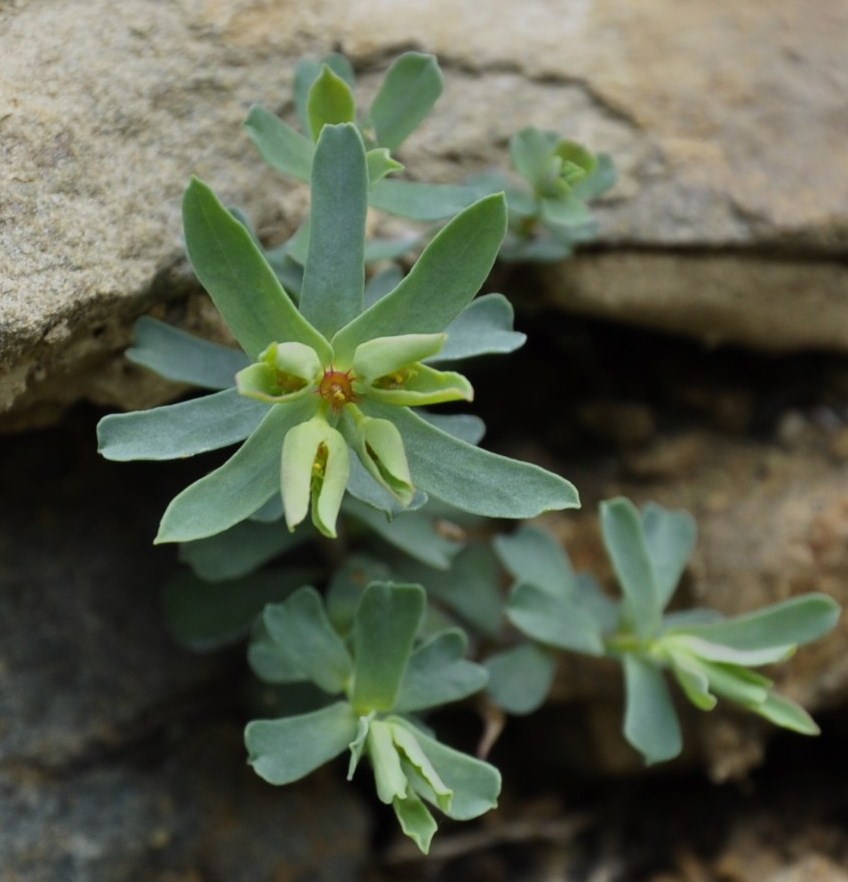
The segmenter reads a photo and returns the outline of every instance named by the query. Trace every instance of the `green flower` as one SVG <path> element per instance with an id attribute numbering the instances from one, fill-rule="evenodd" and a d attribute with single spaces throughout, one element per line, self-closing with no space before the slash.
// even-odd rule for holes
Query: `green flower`
<path id="1" fill-rule="evenodd" d="M 280 493 L 288 528 L 295 528 L 311 510 L 313 523 L 324 535 L 335 536 L 337 515 L 345 492 L 392 515 L 430 494 L 468 512 L 495 517 L 531 517 L 545 510 L 577 506 L 577 493 L 567 481 L 540 468 L 486 452 L 459 438 L 465 418 L 421 415 L 410 408 L 473 398 L 471 386 L 461 374 L 436 368 L 432 363 L 514 349 L 524 338 L 511 330 L 512 310 L 499 294 L 472 300 L 492 266 L 507 225 L 503 195 L 485 197 L 461 212 L 435 236 L 405 279 L 365 308 L 364 253 L 368 174 L 364 144 L 355 126 L 348 124 L 322 126 L 312 163 L 312 203 L 308 253 L 298 305 L 287 294 L 247 228 L 196 178 L 188 187 L 183 204 L 186 245 L 193 267 L 244 352 L 244 356 L 148 320 L 142 323 L 133 359 L 172 378 L 219 390 L 213 395 L 141 413 L 106 416 L 98 428 L 101 453 L 111 459 L 171 459 L 245 442 L 226 463 L 177 495 L 164 514 L 156 542 L 186 542 L 214 535 L 250 518 Z"/>

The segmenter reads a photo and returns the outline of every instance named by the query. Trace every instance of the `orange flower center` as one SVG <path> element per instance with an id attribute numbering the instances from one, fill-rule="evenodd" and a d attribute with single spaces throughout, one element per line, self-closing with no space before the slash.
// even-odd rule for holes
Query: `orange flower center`
<path id="1" fill-rule="evenodd" d="M 351 371 L 343 372 L 332 369 L 325 371 L 318 390 L 318 394 L 331 405 L 335 411 L 339 411 L 346 404 L 357 401 L 357 396 L 353 389 L 353 377 Z"/>

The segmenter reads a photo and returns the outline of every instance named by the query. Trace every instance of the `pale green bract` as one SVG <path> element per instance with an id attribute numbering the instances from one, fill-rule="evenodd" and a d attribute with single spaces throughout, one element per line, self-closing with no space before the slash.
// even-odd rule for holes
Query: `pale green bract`
<path id="1" fill-rule="evenodd" d="M 156 542 L 191 542 L 229 530 L 281 493 L 287 526 L 292 530 L 309 515 L 319 531 L 332 538 L 346 491 L 390 514 L 410 506 L 422 492 L 483 515 L 518 518 L 579 504 L 576 492 L 567 481 L 542 469 L 489 453 L 458 439 L 415 415 L 408 409 L 473 398 L 473 390 L 462 374 L 433 367 L 457 325 L 452 358 L 513 348 L 512 313 L 493 294 L 470 306 L 494 261 L 507 226 L 503 195 L 486 196 L 465 209 L 436 235 L 406 277 L 365 308 L 364 295 L 364 245 L 368 182 L 366 150 L 354 124 L 325 124 L 321 127 L 312 163 L 312 207 L 308 254 L 298 306 L 291 300 L 246 227 L 223 206 L 208 186 L 196 179 L 187 187 L 183 207 L 187 251 L 196 273 L 248 358 L 234 376 L 235 386 L 204 398 L 136 414 L 106 416 L 99 426 L 100 451 L 109 459 L 178 458 L 244 441 L 232 459 L 176 496 L 163 516 Z M 169 332 L 147 319 L 135 359 L 176 379 L 199 380 L 208 372 L 207 386 L 220 387 L 224 362 L 230 370 L 240 364 L 232 351 Z M 326 104 L 345 114 L 345 103 Z M 325 80 L 339 90 L 341 78 Z"/>

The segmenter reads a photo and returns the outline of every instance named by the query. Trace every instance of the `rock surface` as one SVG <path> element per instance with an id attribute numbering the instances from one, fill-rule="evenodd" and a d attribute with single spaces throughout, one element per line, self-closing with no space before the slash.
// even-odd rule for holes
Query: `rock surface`
<path id="1" fill-rule="evenodd" d="M 239 126 L 253 101 L 288 112 L 292 64 L 298 57 L 339 47 L 353 59 L 368 95 L 392 56 L 411 45 L 439 54 L 447 77 L 445 96 L 404 157 L 419 177 L 450 180 L 504 159 L 507 137 L 528 123 L 559 130 L 614 155 L 622 181 L 600 210 L 603 247 L 637 247 L 625 256 L 587 257 L 570 277 L 566 306 L 638 320 L 711 339 L 785 348 L 816 347 L 848 349 L 846 281 L 837 261 L 848 240 L 848 164 L 843 53 L 848 13 L 839 3 L 808 9 L 790 1 L 768 6 L 745 0 L 717 13 L 713 3 L 649 0 L 636 6 L 618 0 L 545 0 L 481 9 L 444 0 L 430 2 L 270 4 L 256 0 L 127 0 L 117 8 L 106 0 L 36 3 L 19 0 L 0 8 L 0 154 L 5 172 L 0 187 L 0 402 L 7 428 L 52 420 L 67 404 L 82 397 L 121 406 L 164 397 L 161 387 L 137 391 L 137 379 L 112 365 L 133 318 L 161 301 L 185 297 L 187 279 L 180 249 L 179 198 L 191 173 L 207 178 L 225 198 L 246 209 L 270 236 L 285 235 L 303 209 L 303 194 L 264 171 Z M 719 270 L 704 269 L 708 253 L 731 248 Z M 763 254 L 779 250 L 789 271 L 777 271 Z M 563 284 L 556 273 L 548 288 L 557 295 Z"/>

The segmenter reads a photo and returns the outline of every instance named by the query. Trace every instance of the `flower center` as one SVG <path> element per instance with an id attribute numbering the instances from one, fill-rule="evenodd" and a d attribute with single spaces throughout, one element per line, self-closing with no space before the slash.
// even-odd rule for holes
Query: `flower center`
<path id="1" fill-rule="evenodd" d="M 331 369 L 325 371 L 318 390 L 318 394 L 331 405 L 335 411 L 339 411 L 346 404 L 354 402 L 358 399 L 352 387 L 354 378 L 351 371 L 343 372 Z"/>

